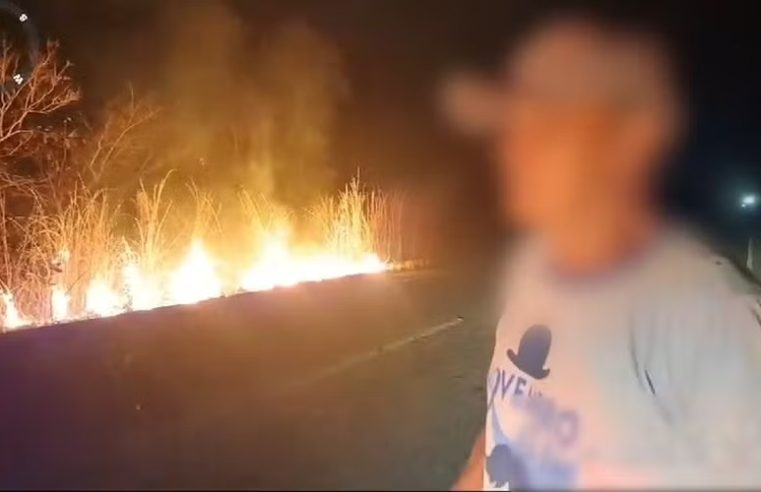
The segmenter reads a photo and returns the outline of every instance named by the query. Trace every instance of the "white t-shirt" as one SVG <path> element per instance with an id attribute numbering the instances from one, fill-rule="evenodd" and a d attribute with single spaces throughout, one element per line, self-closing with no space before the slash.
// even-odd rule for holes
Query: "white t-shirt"
<path id="1" fill-rule="evenodd" d="M 505 291 L 504 311 L 497 330 L 494 354 L 487 379 L 486 458 L 483 483 L 486 489 L 645 487 L 761 486 L 761 309 L 756 284 L 744 278 L 729 261 L 712 254 L 697 241 L 670 233 L 645 254 L 603 279 L 562 279 L 547 268 L 539 247 L 527 246 L 512 260 Z"/>

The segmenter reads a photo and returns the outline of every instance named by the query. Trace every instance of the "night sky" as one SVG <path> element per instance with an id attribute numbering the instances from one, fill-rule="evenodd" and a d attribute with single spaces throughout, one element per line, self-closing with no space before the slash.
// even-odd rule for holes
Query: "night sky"
<path id="1" fill-rule="evenodd" d="M 465 64 L 486 67 L 495 65 L 504 46 L 527 20 L 555 5 L 526 2 L 471 0 L 324 0 L 320 1 L 254 0 L 244 1 L 204 0 L 112 0 L 95 2 L 82 0 L 19 0 L 44 36 L 59 39 L 66 54 L 74 62 L 88 101 L 95 105 L 130 83 L 150 90 L 162 62 L 162 54 L 171 39 L 173 21 L 203 3 L 224 2 L 254 44 L 266 26 L 292 17 L 305 20 L 335 42 L 344 58 L 352 96 L 341 109 L 338 134 L 335 145 L 336 165 L 345 169 L 360 165 L 367 177 L 390 186 L 401 182 L 427 185 L 441 181 L 458 185 L 458 207 L 467 211 L 462 221 L 484 216 L 486 224 L 495 218 L 490 211 L 493 193 L 485 157 L 447 134 L 434 108 L 435 87 L 449 68 Z M 761 43 L 761 2 L 692 2 L 619 2 L 625 8 L 652 13 L 673 37 L 685 70 L 693 112 L 693 129 L 688 147 L 678 161 L 668 194 L 671 204 L 727 237 L 744 234 L 753 222 L 738 211 L 735 203 L 739 192 L 761 190 L 761 72 L 757 50 Z"/>

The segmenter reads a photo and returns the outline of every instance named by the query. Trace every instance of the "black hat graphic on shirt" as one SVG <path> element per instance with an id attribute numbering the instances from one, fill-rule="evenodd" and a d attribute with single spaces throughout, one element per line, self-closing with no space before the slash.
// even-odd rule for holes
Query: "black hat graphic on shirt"
<path id="1" fill-rule="evenodd" d="M 519 345 L 517 353 L 510 349 L 507 352 L 508 357 L 520 370 L 536 379 L 543 379 L 549 375 L 550 369 L 544 367 L 548 356 L 552 338 L 550 330 L 545 325 L 533 325 L 522 335 Z"/>

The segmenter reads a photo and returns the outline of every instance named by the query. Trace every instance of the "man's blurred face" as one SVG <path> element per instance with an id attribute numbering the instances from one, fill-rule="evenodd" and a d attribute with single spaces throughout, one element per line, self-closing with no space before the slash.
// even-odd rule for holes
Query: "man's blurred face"
<path id="1" fill-rule="evenodd" d="M 497 145 L 498 154 L 503 180 L 506 212 L 512 220 L 533 229 L 553 227 L 602 210 L 614 211 L 634 205 L 637 200 L 648 199 L 653 177 L 675 139 L 677 123 L 674 93 L 666 65 L 656 47 L 640 39 L 608 34 L 583 23 L 566 21 L 549 27 L 530 38 L 516 55 L 507 71 L 505 104 Z"/>

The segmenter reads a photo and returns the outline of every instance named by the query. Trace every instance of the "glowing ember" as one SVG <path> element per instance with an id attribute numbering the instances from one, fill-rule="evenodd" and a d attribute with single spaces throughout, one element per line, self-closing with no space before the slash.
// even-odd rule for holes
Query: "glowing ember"
<path id="1" fill-rule="evenodd" d="M 124 268 L 122 273 L 128 298 L 128 303 L 131 310 L 149 310 L 161 306 L 162 297 L 160 289 L 156 283 L 142 274 L 139 268 L 134 262 L 129 262 Z"/>
<path id="2" fill-rule="evenodd" d="M 292 241 L 290 223 L 285 219 L 255 229 L 255 253 L 248 262 L 243 254 L 244 268 L 225 259 L 212 256 L 200 239 L 193 239 L 174 268 L 166 268 L 162 263 L 167 258 L 172 261 L 175 246 L 167 251 L 141 248 L 132 249 L 126 242 L 118 257 L 101 262 L 113 269 L 93 271 L 85 270 L 82 276 L 77 275 L 83 263 L 82 252 L 75 258 L 65 246 L 51 259 L 52 285 L 42 293 L 50 301 L 48 306 L 41 306 L 36 317 L 27 317 L 21 314 L 10 291 L 0 291 L 0 326 L 6 330 L 37 324 L 55 323 L 91 317 L 108 317 L 131 311 L 148 310 L 165 306 L 191 304 L 240 291 L 262 291 L 277 288 L 286 288 L 305 282 L 316 282 L 359 274 L 374 274 L 387 270 L 389 266 L 368 247 L 372 244 L 359 204 L 354 208 L 342 205 L 323 210 L 328 232 L 319 237 L 325 244 L 307 241 L 300 243 Z M 223 283 L 220 272 L 224 272 L 230 283 Z M 361 204 L 362 195 L 355 194 L 355 203 Z M 147 251 L 144 258 L 134 251 Z"/>
<path id="3" fill-rule="evenodd" d="M 351 275 L 369 273 L 378 273 L 386 270 L 387 266 L 374 254 L 368 253 L 356 260 L 332 254 L 293 255 L 288 244 L 288 235 L 281 230 L 278 234 L 269 237 L 265 243 L 262 256 L 241 278 L 240 286 L 243 290 L 250 291 L 268 290 L 277 287 L 288 287 L 303 282 L 321 281 Z"/>
<path id="4" fill-rule="evenodd" d="M 15 305 L 12 294 L 8 293 L 3 293 L 0 297 L 2 299 L 4 306 L 4 315 L 2 325 L 0 325 L 6 329 L 11 330 L 21 327 L 29 323 L 22 318 Z"/>
<path id="5" fill-rule="evenodd" d="M 277 287 L 292 286 L 298 282 L 293 266 L 288 248 L 288 231 L 284 228 L 280 228 L 274 233 L 265 238 L 261 259 L 248 271 L 244 274 L 241 280 L 241 289 L 249 291 L 267 290 Z"/>
<path id="6" fill-rule="evenodd" d="M 200 241 L 194 241 L 187 256 L 182 264 L 172 275 L 170 289 L 170 297 L 174 304 L 189 304 L 212 298 L 219 297 L 223 294 L 221 284 L 214 270 L 213 264 Z"/>
<path id="7" fill-rule="evenodd" d="M 86 294 L 85 308 L 88 314 L 102 317 L 115 315 L 123 312 L 123 308 L 124 302 L 111 288 L 107 283 L 99 279 L 95 279 L 90 285 Z"/>
<path id="8" fill-rule="evenodd" d="M 348 257 L 330 253 L 318 252 L 309 253 L 297 252 L 289 245 L 288 234 L 281 230 L 266 237 L 258 258 L 249 269 L 240 276 L 239 285 L 224 288 L 215 270 L 216 261 L 206 251 L 201 241 L 193 241 L 184 259 L 174 271 L 169 272 L 164 283 L 144 274 L 134 260 L 123 265 L 121 279 L 124 284 L 116 288 L 100 277 L 90 281 L 84 297 L 84 313 L 70 313 L 71 298 L 62 284 L 58 283 L 51 288 L 50 295 L 51 322 L 60 322 L 83 317 L 109 317 L 128 311 L 147 310 L 162 306 L 195 303 L 204 300 L 223 296 L 225 291 L 260 291 L 293 286 L 299 283 L 320 281 L 358 274 L 371 274 L 385 271 L 389 267 L 375 253 L 367 253 Z M 3 293 L 0 298 L 4 307 L 1 327 L 7 330 L 34 324 L 21 315 L 15 305 L 12 293 Z M 56 259 L 64 263 L 66 259 L 63 253 Z"/>
<path id="9" fill-rule="evenodd" d="M 70 297 L 62 287 L 58 285 L 52 287 L 51 296 L 51 308 L 52 320 L 56 322 L 63 321 L 67 319 L 69 315 L 69 305 Z"/>

